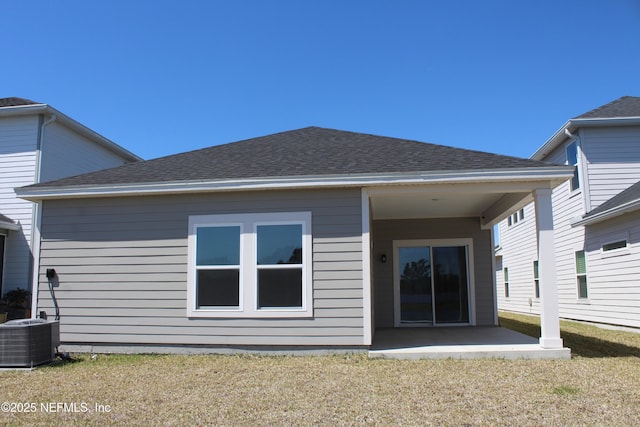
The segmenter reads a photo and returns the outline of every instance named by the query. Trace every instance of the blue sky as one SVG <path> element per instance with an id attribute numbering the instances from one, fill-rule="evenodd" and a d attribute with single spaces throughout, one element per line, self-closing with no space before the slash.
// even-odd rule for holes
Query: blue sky
<path id="1" fill-rule="evenodd" d="M 528 157 L 569 118 L 625 95 L 640 96 L 640 2 L 636 0 L 487 0 L 481 1 L 371 0 L 365 1 L 331 0 L 137 1 L 34 0 L 1 2 L 2 32 L 0 39 L 0 97 L 17 96 L 47 103 L 146 159 L 312 125 L 418 140 L 523 157 Z"/>

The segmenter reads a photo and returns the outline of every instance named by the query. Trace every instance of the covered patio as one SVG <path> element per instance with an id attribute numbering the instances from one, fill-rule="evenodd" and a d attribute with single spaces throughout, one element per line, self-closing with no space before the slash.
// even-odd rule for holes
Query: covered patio
<path id="1" fill-rule="evenodd" d="M 365 282 L 370 281 L 371 319 L 370 357 L 404 358 L 408 359 L 425 358 L 570 358 L 570 349 L 564 347 L 560 335 L 557 297 L 551 196 L 553 188 L 566 179 L 566 172 L 546 175 L 526 170 L 516 170 L 499 175 L 484 171 L 466 176 L 428 177 L 423 184 L 370 187 L 363 190 L 363 226 L 369 251 L 370 267 L 365 269 Z M 493 226 L 531 201 L 535 205 L 541 299 L 541 337 L 535 339 L 498 326 Z"/>
<path id="2" fill-rule="evenodd" d="M 467 359 L 490 358 L 517 359 L 571 359 L 569 348 L 549 349 L 543 348 L 535 338 L 498 326 L 480 326 L 470 327 L 462 326 L 460 327 L 434 328 L 381 328 L 376 330 L 369 352 L 369 358 L 410 359 Z"/>

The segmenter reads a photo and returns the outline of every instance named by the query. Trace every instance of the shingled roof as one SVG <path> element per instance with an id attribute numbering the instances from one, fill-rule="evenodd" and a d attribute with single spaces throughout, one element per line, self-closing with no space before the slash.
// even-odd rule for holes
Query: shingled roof
<path id="1" fill-rule="evenodd" d="M 19 226 L 13 220 L 6 216 L 0 213 L 0 229 L 4 229 L 15 230 L 19 228 Z"/>
<path id="2" fill-rule="evenodd" d="M 13 223 L 15 222 L 6 216 L 0 213 L 0 222 L 9 223 Z"/>
<path id="3" fill-rule="evenodd" d="M 435 171 L 483 170 L 548 167 L 548 163 L 513 157 L 395 138 L 315 127 L 284 132 L 141 162 L 133 163 L 114 168 L 34 185 L 25 188 L 111 185 L 225 180 L 272 177 L 326 176 Z"/>
<path id="4" fill-rule="evenodd" d="M 575 119 L 613 118 L 640 117 L 640 97 L 624 96 L 609 103 L 596 108 L 574 118 Z"/>
<path id="5" fill-rule="evenodd" d="M 27 99 L 16 97 L 9 97 L 5 98 L 0 98 L 0 108 L 5 107 L 21 106 L 28 105 L 38 105 L 39 103 Z"/>
<path id="6" fill-rule="evenodd" d="M 543 160 L 561 144 L 567 140 L 566 130 L 574 134 L 578 128 L 589 126 L 604 126 L 637 124 L 640 119 L 640 97 L 624 96 L 613 101 L 570 119 L 559 129 L 541 146 L 532 154 L 531 159 L 538 160 Z"/>
<path id="7" fill-rule="evenodd" d="M 640 182 L 637 183 L 628 188 L 595 208 L 583 217 L 583 220 L 589 220 L 597 217 L 606 212 L 614 211 L 630 204 L 640 202 Z"/>

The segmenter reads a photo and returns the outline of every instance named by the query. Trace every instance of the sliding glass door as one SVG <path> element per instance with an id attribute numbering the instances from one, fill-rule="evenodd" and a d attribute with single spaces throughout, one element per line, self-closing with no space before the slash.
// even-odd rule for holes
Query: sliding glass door
<path id="1" fill-rule="evenodd" d="M 433 296 L 431 266 L 431 252 L 429 247 L 423 246 L 416 247 L 398 247 L 396 254 L 399 261 L 399 272 L 400 304 L 400 317 L 402 323 L 432 323 L 433 319 Z"/>
<path id="2" fill-rule="evenodd" d="M 396 303 L 396 326 L 447 324 L 469 324 L 469 298 L 468 245 L 454 245 L 425 241 L 394 241 L 395 252 L 394 264 L 395 270 L 394 275 Z"/>

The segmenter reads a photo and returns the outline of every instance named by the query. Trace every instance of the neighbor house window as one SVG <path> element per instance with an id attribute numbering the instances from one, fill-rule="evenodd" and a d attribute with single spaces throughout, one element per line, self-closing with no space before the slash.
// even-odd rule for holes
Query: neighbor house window
<path id="1" fill-rule="evenodd" d="M 505 298 L 509 298 L 510 293 L 509 290 L 509 279 L 508 268 L 505 267 L 503 270 L 504 278 L 504 296 Z"/>
<path id="2" fill-rule="evenodd" d="M 539 273 L 539 262 L 537 261 L 533 261 L 533 267 L 534 287 L 534 295 L 536 299 L 540 299 Z"/>
<path id="3" fill-rule="evenodd" d="M 515 213 L 509 216 L 507 220 L 508 226 L 511 226 L 516 224 L 520 221 L 524 220 L 524 208 L 521 209 Z"/>
<path id="4" fill-rule="evenodd" d="M 311 215 L 308 211 L 290 213 L 191 216 L 189 219 L 189 260 L 188 317 L 308 317 L 312 316 L 311 261 Z"/>
<path id="5" fill-rule="evenodd" d="M 578 160 L 577 145 L 575 141 L 568 145 L 566 149 L 567 161 L 568 165 L 574 166 L 574 174 L 572 179 L 570 183 L 572 191 L 576 190 L 580 188 L 579 176 L 578 171 Z"/>
<path id="6" fill-rule="evenodd" d="M 587 275 L 586 268 L 586 258 L 584 249 L 575 252 L 576 276 L 577 278 L 578 294 L 579 299 L 587 299 L 588 297 Z"/>
<path id="7" fill-rule="evenodd" d="M 602 252 L 607 252 L 622 249 L 627 248 L 627 240 L 621 240 L 619 241 L 613 242 L 605 244 L 602 245 Z"/>

